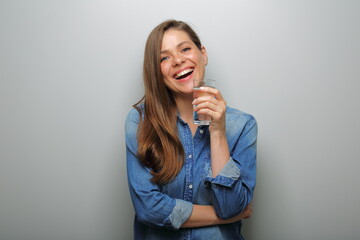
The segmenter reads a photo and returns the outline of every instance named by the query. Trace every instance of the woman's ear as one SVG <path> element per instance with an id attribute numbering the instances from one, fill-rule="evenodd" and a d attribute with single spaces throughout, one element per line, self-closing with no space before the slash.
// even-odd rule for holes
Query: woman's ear
<path id="1" fill-rule="evenodd" d="M 204 61 L 204 65 L 207 66 L 208 62 L 208 57 L 206 49 L 203 45 L 201 48 L 202 55 L 203 53 Z"/>

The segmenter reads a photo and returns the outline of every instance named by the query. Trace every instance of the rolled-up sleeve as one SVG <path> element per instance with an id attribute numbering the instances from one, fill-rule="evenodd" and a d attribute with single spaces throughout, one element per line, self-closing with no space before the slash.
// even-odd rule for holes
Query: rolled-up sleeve
<path id="1" fill-rule="evenodd" d="M 162 193 L 159 186 L 151 181 L 152 176 L 150 170 L 141 163 L 137 157 L 137 148 L 138 148 L 136 135 L 139 122 L 139 114 L 136 109 L 132 109 L 129 113 L 125 125 L 126 155 L 128 181 L 129 189 L 134 208 L 137 216 L 137 220 L 145 224 L 153 226 L 162 227 L 170 229 L 179 229 L 184 222 L 190 217 L 193 208 L 193 204 L 184 200 L 171 198 L 167 195 Z"/>
<path id="2" fill-rule="evenodd" d="M 193 206 L 193 204 L 189 202 L 179 199 L 175 199 L 176 201 L 175 207 L 170 215 L 170 220 L 171 224 L 174 229 L 179 229 L 182 225 L 190 216 L 192 212 Z"/>
<path id="3" fill-rule="evenodd" d="M 210 176 L 212 175 L 211 168 L 206 180 L 205 178 L 205 183 L 207 186 L 211 183 L 218 185 L 223 185 L 221 186 L 232 188 L 236 181 L 240 176 L 240 170 L 237 166 L 233 159 L 230 157 L 229 161 L 227 163 L 217 176 L 214 178 Z"/>
<path id="4" fill-rule="evenodd" d="M 208 175 L 205 179 L 205 186 L 212 188 L 214 207 L 217 214 L 220 218 L 227 219 L 235 216 L 242 212 L 252 199 L 256 181 L 256 153 L 257 131 L 257 124 L 255 119 L 250 114 L 242 129 L 237 129 L 239 136 L 234 143 L 230 153 L 231 157 L 227 163 L 217 176 L 213 178 L 210 171 Z"/>

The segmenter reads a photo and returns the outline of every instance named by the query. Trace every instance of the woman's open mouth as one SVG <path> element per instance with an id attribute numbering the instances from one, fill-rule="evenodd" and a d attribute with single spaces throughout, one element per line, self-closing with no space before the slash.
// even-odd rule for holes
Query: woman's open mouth
<path id="1" fill-rule="evenodd" d="M 186 69 L 180 72 L 174 76 L 175 79 L 180 80 L 185 78 L 192 74 L 194 70 L 193 68 L 190 68 Z"/>

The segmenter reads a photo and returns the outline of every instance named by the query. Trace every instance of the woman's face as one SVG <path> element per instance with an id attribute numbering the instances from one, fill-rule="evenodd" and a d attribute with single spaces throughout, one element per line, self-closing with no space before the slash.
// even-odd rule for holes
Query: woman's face
<path id="1" fill-rule="evenodd" d="M 174 94 L 188 94 L 193 92 L 193 79 L 203 79 L 205 72 L 205 67 L 207 63 L 207 54 L 204 46 L 200 51 L 186 32 L 172 29 L 165 31 L 163 38 L 161 49 L 161 70 L 165 84 Z"/>

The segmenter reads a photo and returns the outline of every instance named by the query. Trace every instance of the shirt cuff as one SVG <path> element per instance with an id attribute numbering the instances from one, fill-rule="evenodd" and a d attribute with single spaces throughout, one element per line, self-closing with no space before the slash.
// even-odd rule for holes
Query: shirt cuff
<path id="1" fill-rule="evenodd" d="M 240 170 L 232 158 L 229 159 L 229 160 L 220 172 L 215 178 L 211 177 L 212 175 L 211 169 L 210 168 L 209 174 L 205 179 L 205 185 L 207 185 L 211 183 L 228 187 L 232 187 L 236 181 L 240 176 Z"/>
<path id="2" fill-rule="evenodd" d="M 193 204 L 189 202 L 179 199 L 175 199 L 176 201 L 175 207 L 170 215 L 170 220 L 171 224 L 175 230 L 177 230 L 182 226 L 185 221 L 187 221 L 191 214 L 193 209 Z"/>

